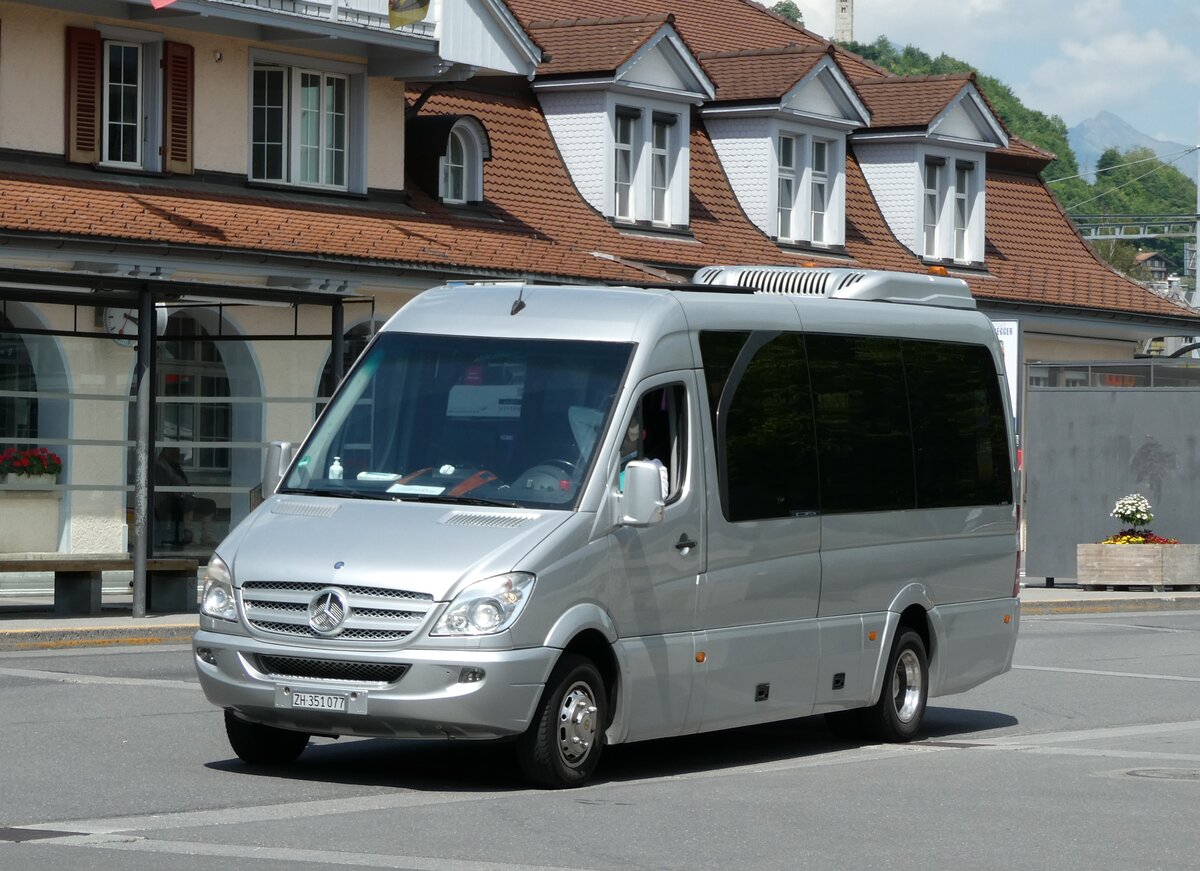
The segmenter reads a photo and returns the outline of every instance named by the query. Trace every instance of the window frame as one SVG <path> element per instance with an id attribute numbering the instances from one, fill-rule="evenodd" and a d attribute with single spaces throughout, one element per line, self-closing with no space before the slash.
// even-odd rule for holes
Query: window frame
<path id="1" fill-rule="evenodd" d="M 101 165 L 138 169 L 143 168 L 143 119 L 149 120 L 144 106 L 143 53 L 141 44 L 122 40 L 107 40 L 102 40 L 102 56 Z M 130 160 L 112 154 L 112 140 L 114 127 L 126 131 L 132 128 L 134 157 Z M 113 66 L 125 66 L 124 62 L 117 64 L 112 56 L 116 50 L 133 52 L 133 79 L 115 82 L 112 77 Z M 124 114 L 128 107 L 125 95 L 130 89 L 133 93 L 133 103 L 136 108 L 132 122 Z M 123 154 L 127 133 L 119 134 L 120 144 L 117 150 Z M 114 90 L 120 96 L 114 100 Z M 121 116 L 114 119 L 114 112 Z"/>
<path id="2" fill-rule="evenodd" d="M 792 241 L 796 238 L 794 233 L 795 225 L 795 202 L 797 195 L 795 156 L 797 152 L 797 135 L 789 133 L 780 133 L 776 138 L 776 166 L 777 184 L 776 235 L 781 240 Z M 785 142 L 789 146 L 790 158 L 785 164 L 784 160 Z M 786 233 L 785 230 L 785 213 L 786 215 Z"/>
<path id="3" fill-rule="evenodd" d="M 654 101 L 623 94 L 608 94 L 608 128 L 609 146 L 607 160 L 605 214 L 617 226 L 631 225 L 664 230 L 685 228 L 688 222 L 689 120 L 688 107 L 659 100 Z M 627 166 L 629 178 L 623 177 Z"/>
<path id="4" fill-rule="evenodd" d="M 922 256 L 928 258 L 938 258 L 940 251 L 939 241 L 943 195 L 942 185 L 944 160 L 937 158 L 926 157 L 922 164 L 923 171 L 922 180 Z M 933 182 L 931 187 L 929 174 L 933 171 Z"/>
<path id="5" fill-rule="evenodd" d="M 839 248 L 845 245 L 845 136 L 830 129 L 776 122 L 770 125 L 771 147 L 774 153 L 772 185 L 767 195 L 774 197 L 769 214 L 774 217 L 771 226 L 765 229 L 777 242 L 823 249 Z M 783 139 L 792 141 L 793 164 L 790 168 L 780 163 Z M 818 148 L 824 151 L 824 170 L 816 168 Z M 823 196 L 822 209 L 818 209 L 818 190 Z M 784 217 L 790 218 L 790 226 L 785 226 Z M 790 204 L 784 201 L 790 191 Z"/>
<path id="6" fill-rule="evenodd" d="M 487 141 L 487 133 L 478 119 L 471 117 L 457 120 L 446 135 L 443 152 L 438 156 L 438 197 L 445 204 L 458 206 L 482 202 L 484 198 L 484 182 L 483 163 L 490 158 L 490 147 Z M 459 161 L 455 161 L 452 155 L 456 144 L 460 152 Z M 459 189 L 455 192 L 454 185 L 456 174 L 458 178 Z"/>
<path id="7" fill-rule="evenodd" d="M 252 185 L 280 186 L 322 192 L 366 193 L 367 123 L 367 87 L 366 68 L 359 65 L 252 49 L 249 56 L 247 147 L 247 181 Z M 259 74 L 282 74 L 285 87 L 283 98 L 283 144 L 259 137 L 259 111 L 279 108 L 257 103 L 255 82 Z M 304 105 L 302 100 L 305 77 L 319 76 L 316 124 L 316 181 L 304 176 L 303 150 L 309 148 L 305 143 L 305 113 L 315 110 Z M 280 176 L 256 175 L 256 149 L 264 146 L 279 150 L 282 155 Z M 330 113 L 330 83 L 340 83 L 343 89 L 341 113 Z M 342 117 L 342 135 L 339 143 L 330 146 L 327 135 L 335 117 Z M 342 156 L 340 181 L 330 169 L 329 160 L 335 153 Z M 264 168 L 271 161 L 264 157 Z"/>
<path id="8" fill-rule="evenodd" d="M 955 161 L 955 182 L 953 187 L 954 205 L 953 223 L 954 237 L 952 254 L 955 261 L 965 262 L 970 260 L 971 240 L 972 197 L 974 186 L 975 164 L 965 161 Z"/>

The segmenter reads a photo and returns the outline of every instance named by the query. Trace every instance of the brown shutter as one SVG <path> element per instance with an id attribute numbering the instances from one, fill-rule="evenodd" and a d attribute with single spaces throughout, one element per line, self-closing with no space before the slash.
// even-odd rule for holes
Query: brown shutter
<path id="1" fill-rule="evenodd" d="M 66 158 L 69 162 L 84 163 L 98 163 L 100 159 L 102 60 L 102 46 L 100 34 L 93 29 L 67 28 Z"/>
<path id="2" fill-rule="evenodd" d="M 191 175 L 193 167 L 194 50 L 190 45 L 172 42 L 164 42 L 164 125 L 163 157 L 164 171 Z"/>

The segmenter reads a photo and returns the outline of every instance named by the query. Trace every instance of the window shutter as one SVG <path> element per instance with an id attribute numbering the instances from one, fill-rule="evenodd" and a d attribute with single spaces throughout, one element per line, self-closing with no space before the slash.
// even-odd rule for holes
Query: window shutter
<path id="1" fill-rule="evenodd" d="M 67 43 L 66 160 L 77 163 L 98 163 L 100 159 L 100 130 L 102 67 L 102 44 L 100 34 L 93 29 L 67 28 Z"/>
<path id="2" fill-rule="evenodd" d="M 194 50 L 190 45 L 172 42 L 164 42 L 164 131 L 163 154 L 164 169 L 169 172 L 191 175 L 193 167 Z"/>

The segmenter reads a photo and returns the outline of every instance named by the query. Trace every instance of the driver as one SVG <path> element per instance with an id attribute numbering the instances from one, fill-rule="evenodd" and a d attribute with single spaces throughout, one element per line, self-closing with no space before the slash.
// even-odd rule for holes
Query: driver
<path id="1" fill-rule="evenodd" d="M 620 454 L 618 489 L 624 491 L 625 466 L 632 460 L 646 460 L 656 465 L 659 471 L 662 497 L 665 503 L 669 493 L 669 473 L 662 461 L 653 457 L 647 457 L 645 447 L 647 432 L 643 427 L 640 403 L 627 428 L 621 445 Z"/>

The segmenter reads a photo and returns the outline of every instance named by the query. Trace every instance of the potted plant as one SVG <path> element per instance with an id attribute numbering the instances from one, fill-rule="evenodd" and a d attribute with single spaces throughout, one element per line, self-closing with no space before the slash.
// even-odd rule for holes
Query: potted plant
<path id="1" fill-rule="evenodd" d="M 1181 545 L 1178 540 L 1157 535 L 1148 528 L 1154 518 L 1151 505 L 1143 495 L 1135 493 L 1118 499 L 1109 515 L 1122 522 L 1122 528 L 1099 543 L 1077 545 L 1078 582 L 1086 590 L 1127 589 L 1131 586 L 1149 586 L 1158 592 L 1170 587 L 1194 588 L 1200 581 L 1200 545 Z"/>
<path id="2" fill-rule="evenodd" d="M 20 450 L 14 447 L 8 447 L 0 453 L 0 478 L 10 487 L 23 488 L 33 487 L 37 488 L 54 486 L 58 474 L 63 468 L 63 463 L 60 457 L 46 448 L 38 447 Z"/>

